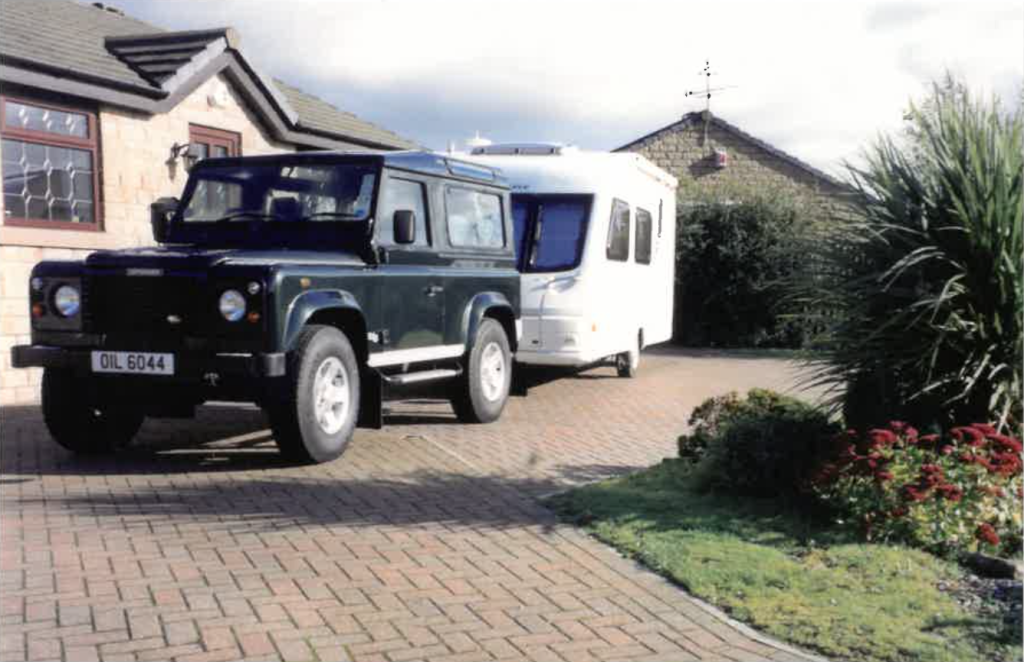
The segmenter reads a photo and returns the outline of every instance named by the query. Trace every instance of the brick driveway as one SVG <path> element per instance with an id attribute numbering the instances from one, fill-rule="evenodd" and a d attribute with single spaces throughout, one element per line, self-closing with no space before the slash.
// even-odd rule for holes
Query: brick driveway
<path id="1" fill-rule="evenodd" d="M 757 385 L 784 388 L 793 382 L 793 366 L 778 360 L 726 357 L 703 353 L 660 351 L 645 354 L 640 378 L 622 381 L 607 367 L 553 381 L 539 380 L 527 398 L 514 398 L 500 423 L 487 426 L 458 426 L 446 405 L 421 399 L 394 403 L 384 431 L 360 431 L 340 461 L 314 468 L 282 465 L 257 410 L 223 406 L 205 406 L 198 421 L 148 421 L 137 447 L 113 459 L 81 459 L 49 443 L 37 407 L 2 410 L 0 564 L 0 660 L 359 660 L 581 660 L 807 659 L 732 622 L 571 527 L 559 525 L 535 498 L 571 484 L 641 468 L 671 454 L 691 408 L 706 396 Z"/>

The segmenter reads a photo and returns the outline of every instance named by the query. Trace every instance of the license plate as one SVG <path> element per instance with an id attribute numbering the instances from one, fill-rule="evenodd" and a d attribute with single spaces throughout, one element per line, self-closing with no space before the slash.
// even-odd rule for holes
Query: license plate
<path id="1" fill-rule="evenodd" d="M 174 355 L 169 353 L 126 352 L 114 351 L 93 351 L 91 355 L 92 372 L 98 373 L 142 374 L 147 375 L 174 375 Z"/>

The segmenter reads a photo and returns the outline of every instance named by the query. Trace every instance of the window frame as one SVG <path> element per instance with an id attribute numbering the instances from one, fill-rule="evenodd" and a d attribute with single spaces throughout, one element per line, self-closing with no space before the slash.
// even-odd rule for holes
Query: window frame
<path id="1" fill-rule="evenodd" d="M 0 95 L 0 137 L 41 145 L 77 149 L 88 152 L 92 155 L 93 223 L 78 223 L 67 221 L 55 221 L 39 218 L 14 218 L 6 216 L 6 209 L 1 222 L 2 226 L 87 232 L 104 232 L 104 207 L 101 182 L 102 168 L 102 152 L 97 111 L 86 107 L 69 105 L 15 95 Z M 81 138 L 35 130 L 11 127 L 6 124 L 6 107 L 8 102 L 16 103 L 63 112 L 85 115 L 87 119 L 87 138 Z"/>
<path id="2" fill-rule="evenodd" d="M 632 212 L 632 207 L 626 202 L 618 198 L 613 198 L 612 201 L 607 235 L 606 240 L 606 260 L 614 262 L 629 262 L 630 252 L 630 247 L 632 240 L 631 224 Z M 626 248 L 625 255 L 621 257 L 613 257 L 611 253 L 612 245 L 612 236 L 615 226 L 615 217 L 617 209 L 620 205 L 625 207 L 627 213 L 626 232 Z"/>
<path id="3" fill-rule="evenodd" d="M 397 175 L 385 172 L 386 176 L 381 178 L 378 191 L 384 191 L 389 197 L 391 193 L 390 187 L 391 183 L 396 181 L 406 184 L 415 184 L 419 186 L 422 194 L 422 200 L 424 215 L 422 219 L 417 218 L 417 224 L 422 223 L 425 231 L 426 243 L 398 244 L 394 242 L 394 226 L 391 224 L 391 236 L 389 241 L 384 242 L 381 222 L 376 217 L 382 207 L 387 208 L 390 204 L 390 200 L 378 198 L 374 209 L 375 225 L 374 232 L 377 244 L 385 248 L 389 251 L 395 250 L 410 251 L 429 251 L 433 246 L 434 234 L 432 224 L 432 216 L 430 207 L 431 191 L 428 181 L 414 176 Z"/>
<path id="4" fill-rule="evenodd" d="M 506 196 L 496 191 L 470 185 L 454 184 L 445 184 L 442 188 L 442 194 L 444 210 L 444 224 L 448 247 L 454 250 L 472 252 L 486 252 L 499 253 L 504 252 L 508 249 L 509 239 L 507 229 L 507 216 L 509 212 L 506 208 L 505 201 Z M 500 214 L 500 226 L 502 237 L 502 242 L 500 246 L 490 246 L 475 244 L 457 244 L 452 241 L 452 235 L 450 223 L 449 192 L 455 189 L 464 190 L 480 195 L 489 195 L 498 199 Z"/>
<path id="5" fill-rule="evenodd" d="M 227 151 L 226 158 L 242 156 L 242 142 L 240 133 L 212 127 L 189 123 L 189 144 L 196 142 L 206 144 L 212 147 L 217 146 L 225 147 Z M 218 158 L 208 154 L 208 158 Z"/>
<path id="6" fill-rule="evenodd" d="M 654 226 L 653 215 L 645 209 L 638 206 L 635 213 L 636 220 L 635 225 L 636 227 L 634 253 L 634 262 L 643 265 L 649 265 L 653 262 L 654 244 Z M 646 216 L 648 226 L 646 259 L 641 261 L 640 254 L 640 239 L 641 235 L 640 230 L 641 214 Z"/>

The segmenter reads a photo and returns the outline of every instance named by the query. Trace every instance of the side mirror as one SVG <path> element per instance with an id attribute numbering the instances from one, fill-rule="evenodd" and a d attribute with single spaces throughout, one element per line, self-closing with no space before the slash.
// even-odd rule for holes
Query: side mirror
<path id="1" fill-rule="evenodd" d="M 166 241 L 170 219 L 177 209 L 179 202 L 177 198 L 166 197 L 159 199 L 150 205 L 151 223 L 152 231 L 154 239 L 157 243 L 163 243 Z"/>
<path id="2" fill-rule="evenodd" d="M 416 238 L 416 225 L 415 213 L 410 210 L 396 210 L 393 216 L 393 224 L 394 242 L 400 245 L 414 243 Z"/>

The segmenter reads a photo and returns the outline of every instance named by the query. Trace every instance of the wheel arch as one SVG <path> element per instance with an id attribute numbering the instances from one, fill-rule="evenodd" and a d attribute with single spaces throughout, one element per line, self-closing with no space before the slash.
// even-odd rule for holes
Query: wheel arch
<path id="1" fill-rule="evenodd" d="M 367 333 L 367 326 L 364 314 L 359 304 L 351 294 L 342 290 L 313 290 L 300 294 L 289 306 L 282 337 L 282 346 L 285 351 L 291 351 L 302 329 L 311 324 L 321 324 L 335 327 L 345 333 L 362 366 L 368 356 Z"/>
<path id="2" fill-rule="evenodd" d="M 507 337 L 511 351 L 515 353 L 518 343 L 516 318 L 511 304 L 505 296 L 499 292 L 484 292 L 478 294 L 471 300 L 464 313 L 461 334 L 461 339 L 468 351 L 476 334 L 477 330 L 484 319 L 493 319 L 502 325 Z"/>

